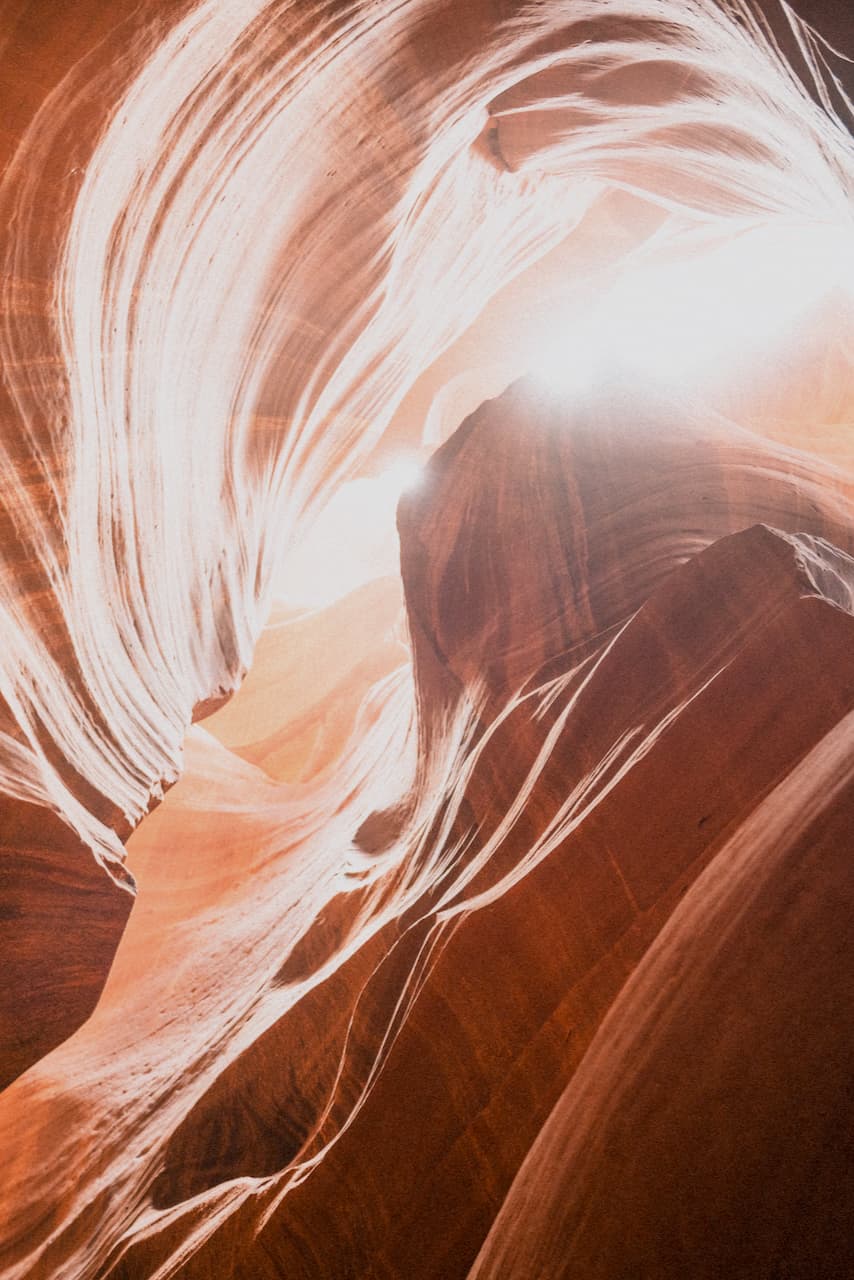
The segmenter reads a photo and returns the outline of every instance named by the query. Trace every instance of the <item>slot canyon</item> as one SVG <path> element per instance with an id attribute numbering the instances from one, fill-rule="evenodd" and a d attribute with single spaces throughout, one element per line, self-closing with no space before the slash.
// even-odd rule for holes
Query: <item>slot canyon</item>
<path id="1" fill-rule="evenodd" d="M 543 0 L 0 0 L 0 1154 L 0 1278 L 27 1280 L 850 1280 L 854 1255 L 854 9 L 839 0 Z"/>

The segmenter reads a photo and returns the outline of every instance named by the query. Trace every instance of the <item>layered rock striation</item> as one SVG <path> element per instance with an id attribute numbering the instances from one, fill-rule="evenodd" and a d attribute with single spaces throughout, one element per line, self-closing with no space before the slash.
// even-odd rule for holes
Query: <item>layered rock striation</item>
<path id="1" fill-rule="evenodd" d="M 187 774 L 130 842 L 142 892 L 96 1015 L 75 1038 L 5 1094 L 0 1110 L 9 1143 L 48 1142 L 71 1095 L 93 1144 L 85 1156 L 72 1136 L 55 1158 L 50 1233 L 41 1228 L 26 1158 L 14 1162 L 9 1274 L 136 1276 L 416 1276 L 595 1274 L 717 1274 L 813 1274 L 848 1264 L 843 1150 L 828 1140 L 830 1117 L 845 1114 L 846 1038 L 832 1014 L 854 977 L 843 917 L 854 682 L 854 564 L 844 478 L 833 469 L 732 428 L 668 434 L 678 407 L 647 401 L 631 429 L 619 394 L 570 412 L 525 382 L 480 409 L 433 459 L 421 489 L 400 506 L 401 560 L 420 712 L 419 764 L 380 848 L 368 854 L 349 843 L 374 799 L 378 764 L 406 724 L 404 686 L 389 685 L 373 719 L 374 750 L 363 775 L 319 774 L 313 789 L 275 779 L 199 730 Z M 123 1097 L 127 1110 L 109 1137 L 94 1138 Z M 162 860 L 177 840 L 186 857 L 166 875 Z M 526 551 L 518 595 L 499 591 L 519 571 L 520 546 Z M 808 1049 L 792 1029 L 811 1027 Z"/>
<path id="2" fill-rule="evenodd" d="M 2 11 L 0 82 L 0 965 L 0 1268 L 4 1280 L 547 1277 L 842 1276 L 853 1271 L 850 1115 L 852 953 L 849 940 L 854 671 L 852 159 L 844 60 L 785 5 L 664 0 L 355 4 L 270 0 L 56 6 L 13 0 Z M 388 483 L 433 451 L 398 505 L 396 558 Z M 332 551 L 311 583 L 310 548 L 331 533 Z"/>

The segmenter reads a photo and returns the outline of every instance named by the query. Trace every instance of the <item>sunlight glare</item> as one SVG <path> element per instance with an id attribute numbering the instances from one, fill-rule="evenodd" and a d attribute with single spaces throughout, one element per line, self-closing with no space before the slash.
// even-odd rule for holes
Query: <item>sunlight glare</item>
<path id="1" fill-rule="evenodd" d="M 547 340 L 546 354 L 535 362 L 534 375 L 555 392 L 577 401 L 611 373 L 636 373 L 674 386 L 721 385 L 754 366 L 773 368 L 783 348 L 813 308 L 836 291 L 854 299 L 854 226 L 786 223 L 748 229 L 724 243 L 666 260 L 651 255 L 634 260 L 603 295 L 580 333 L 577 317 L 553 323 L 562 336 L 561 341 Z"/>
<path id="2" fill-rule="evenodd" d="M 336 492 L 297 545 L 287 553 L 279 571 L 275 597 L 292 607 L 315 609 L 326 607 L 369 581 L 399 573 L 399 552 L 396 525 L 396 509 L 402 495 L 420 486 L 423 480 L 423 468 L 416 456 L 401 454 L 390 461 L 378 474 L 349 481 Z"/>

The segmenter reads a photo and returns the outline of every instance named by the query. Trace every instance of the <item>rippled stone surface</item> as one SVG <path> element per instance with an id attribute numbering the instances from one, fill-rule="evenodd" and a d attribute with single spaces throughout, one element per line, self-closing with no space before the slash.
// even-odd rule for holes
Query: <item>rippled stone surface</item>
<path id="1" fill-rule="evenodd" d="M 0 29 L 0 952 L 0 1270 L 5 1280 L 546 1277 L 844 1276 L 854 1269 L 850 1173 L 851 799 L 854 698 L 852 159 L 846 63 L 783 7 L 605 0 L 377 4 L 252 0 L 69 6 L 12 0 Z M 802 15 L 844 46 L 846 15 L 812 5 Z"/>

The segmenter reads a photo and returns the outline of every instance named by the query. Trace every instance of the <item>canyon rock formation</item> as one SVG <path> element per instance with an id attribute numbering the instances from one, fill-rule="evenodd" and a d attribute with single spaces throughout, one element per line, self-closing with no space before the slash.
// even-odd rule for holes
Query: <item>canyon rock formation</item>
<path id="1" fill-rule="evenodd" d="M 467 0 L 466 4 L 251 0 L 68 6 L 12 0 L 0 8 L 2 280 L 0 566 L 0 1274 L 6 1280 L 491 1280 L 845 1277 L 854 1271 L 854 1152 L 851 1147 L 854 845 L 854 173 L 846 16 L 833 8 L 715 0 Z"/>

